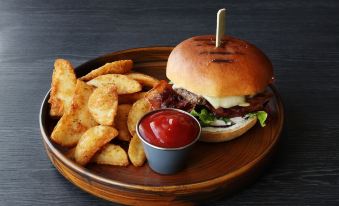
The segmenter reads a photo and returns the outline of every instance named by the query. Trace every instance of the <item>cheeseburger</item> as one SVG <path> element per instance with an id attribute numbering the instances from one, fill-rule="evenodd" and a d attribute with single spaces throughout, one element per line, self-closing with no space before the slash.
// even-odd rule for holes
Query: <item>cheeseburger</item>
<path id="1" fill-rule="evenodd" d="M 182 42 L 174 48 L 169 57 L 166 70 L 166 75 L 170 82 L 162 81 L 152 90 L 146 96 L 153 109 L 166 108 L 177 108 L 189 112 L 198 119 L 202 127 L 202 131 L 201 140 L 208 142 L 219 142 L 231 140 L 243 134 L 251 128 L 258 122 L 264 127 L 267 114 L 265 107 L 271 96 L 265 88 L 273 81 L 273 75 L 272 64 L 262 51 L 252 44 L 242 40 L 229 36 L 223 36 L 220 47 L 215 47 L 215 36 L 209 35 L 193 37 Z"/>

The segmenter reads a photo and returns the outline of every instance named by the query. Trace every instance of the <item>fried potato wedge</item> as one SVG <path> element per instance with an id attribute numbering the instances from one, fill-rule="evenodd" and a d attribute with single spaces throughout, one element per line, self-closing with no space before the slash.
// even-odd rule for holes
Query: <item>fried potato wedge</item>
<path id="1" fill-rule="evenodd" d="M 98 151 L 105 145 L 115 137 L 118 135 L 118 131 L 115 128 L 107 126 L 100 125 L 91 128 L 86 131 L 81 137 L 76 147 L 74 156 L 77 163 L 81 165 L 85 165 L 90 162 L 90 161 L 97 151 Z"/>
<path id="2" fill-rule="evenodd" d="M 92 162 L 94 162 L 98 164 L 112 165 L 117 166 L 127 166 L 129 163 L 128 157 L 126 151 L 118 145 L 111 144 L 107 144 L 94 156 Z"/>
<path id="3" fill-rule="evenodd" d="M 69 159 L 73 161 L 75 161 L 75 151 L 76 147 L 74 147 L 70 149 L 65 153 L 65 156 Z"/>
<path id="4" fill-rule="evenodd" d="M 82 81 L 78 80 L 76 85 L 75 92 L 73 98 L 71 107 L 69 112 L 65 113 L 60 119 L 54 129 L 51 135 L 51 139 L 55 142 L 63 146 L 70 147 L 75 146 L 80 138 L 84 133 L 88 129 L 92 127 L 97 125 L 97 123 L 94 119 L 90 113 L 88 109 L 88 100 L 94 89 L 92 86 L 88 85 Z"/>
<path id="5" fill-rule="evenodd" d="M 119 104 L 132 104 L 138 100 L 144 97 L 146 93 L 147 92 L 138 92 L 134 93 L 128 94 L 123 94 L 119 95 Z"/>
<path id="6" fill-rule="evenodd" d="M 88 81 L 97 77 L 101 75 L 108 74 L 123 74 L 128 72 L 132 69 L 133 65 L 133 61 L 131 60 L 118 60 L 120 61 L 115 61 L 110 63 L 106 63 L 106 64 L 102 66 L 97 69 L 91 71 L 91 72 L 84 76 L 79 79 L 83 81 Z"/>
<path id="7" fill-rule="evenodd" d="M 159 83 L 159 80 L 151 76 L 145 74 L 139 73 L 131 73 L 127 74 L 127 76 L 139 82 L 141 85 L 146 86 L 152 87 Z"/>
<path id="8" fill-rule="evenodd" d="M 88 84 L 96 87 L 100 87 L 109 84 L 113 84 L 116 86 L 118 94 L 128 94 L 137 92 L 141 91 L 142 87 L 139 82 L 130 78 L 125 75 L 117 74 L 105 74 L 107 75 L 102 75 L 95 78 L 86 83 Z"/>
<path id="9" fill-rule="evenodd" d="M 115 120 L 115 127 L 118 129 L 119 133 L 119 134 L 117 138 L 124 141 L 130 141 L 131 137 L 131 136 L 128 129 L 127 122 L 129 112 L 132 106 L 129 104 L 120 104 L 122 105 L 118 105 L 117 114 Z"/>
<path id="10" fill-rule="evenodd" d="M 131 140 L 129 146 L 128 151 L 128 155 L 130 160 L 134 166 L 138 167 L 143 165 L 146 160 L 146 157 L 143 146 L 141 141 L 137 135 L 136 133 Z"/>
<path id="11" fill-rule="evenodd" d="M 54 64 L 54 68 L 52 78 L 50 97 L 49 101 L 51 109 L 50 110 L 50 115 L 55 117 L 59 117 L 63 115 L 67 111 L 69 111 L 74 93 L 76 84 L 76 76 L 73 68 L 70 62 L 66 60 L 62 59 L 56 59 Z"/>
<path id="12" fill-rule="evenodd" d="M 141 98 L 133 104 L 129 112 L 127 121 L 128 129 L 131 135 L 134 136 L 136 132 L 136 128 L 135 130 L 136 125 L 139 120 L 145 113 L 149 112 L 151 108 L 149 103 L 145 98 Z"/>
<path id="13" fill-rule="evenodd" d="M 96 121 L 99 124 L 108 126 L 113 125 L 114 121 L 114 119 L 117 113 L 118 101 L 118 95 L 116 89 L 116 87 L 112 84 L 110 85 L 105 85 L 101 87 L 96 88 L 89 98 L 88 104 L 88 108 L 93 117 Z"/>

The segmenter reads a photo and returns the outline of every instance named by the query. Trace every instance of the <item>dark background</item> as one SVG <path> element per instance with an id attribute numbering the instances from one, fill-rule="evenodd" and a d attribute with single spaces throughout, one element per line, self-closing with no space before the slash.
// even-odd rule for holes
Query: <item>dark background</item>
<path id="1" fill-rule="evenodd" d="M 339 1 L 235 1 L 139 1 L 51 1 L 2 1 L 0 3 L 0 205 L 108 205 L 109 203 L 88 194 L 74 186 L 58 173 L 48 159 L 41 142 L 38 121 L 38 115 L 40 104 L 50 85 L 53 61 L 59 57 L 68 59 L 76 66 L 102 54 L 129 48 L 156 45 L 174 45 L 193 35 L 210 34 L 215 32 L 215 14 L 219 8 L 227 7 L 229 11 L 227 19 L 227 33 L 254 43 L 268 55 L 274 65 L 276 78 L 276 85 L 284 100 L 286 115 L 285 125 L 277 155 L 271 165 L 256 182 L 233 196 L 208 203 L 211 205 L 339 205 L 339 83 Z"/>

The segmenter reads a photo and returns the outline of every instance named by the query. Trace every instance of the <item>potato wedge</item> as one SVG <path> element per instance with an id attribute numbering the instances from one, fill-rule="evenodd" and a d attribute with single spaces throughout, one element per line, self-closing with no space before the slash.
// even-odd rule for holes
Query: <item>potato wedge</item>
<path id="1" fill-rule="evenodd" d="M 106 64 L 102 66 L 97 69 L 93 70 L 86 75 L 80 78 L 80 80 L 84 81 L 88 81 L 97 77 L 101 75 L 108 74 L 121 74 L 129 72 L 132 69 L 133 65 L 133 61 L 131 60 L 118 60 L 120 61 L 115 61 L 110 63 L 106 63 Z"/>
<path id="2" fill-rule="evenodd" d="M 73 67 L 69 61 L 62 59 L 56 59 L 54 64 L 54 68 L 52 78 L 50 97 L 49 101 L 51 109 L 50 110 L 50 115 L 53 116 L 58 117 L 62 116 L 65 112 L 70 110 L 71 104 L 75 89 L 76 83 L 76 78 Z"/>
<path id="3" fill-rule="evenodd" d="M 131 73 L 127 74 L 127 76 L 139 82 L 141 85 L 146 86 L 152 87 L 159 83 L 159 80 L 151 76 L 145 74 L 139 73 Z"/>
<path id="4" fill-rule="evenodd" d="M 107 75 L 102 75 L 95 78 L 86 83 L 88 84 L 96 87 L 100 87 L 109 84 L 113 84 L 116 86 L 118 94 L 127 94 L 134 93 L 140 91 L 141 91 L 142 87 L 137 81 L 130 78 L 125 75 L 117 74 L 105 74 Z"/>
<path id="5" fill-rule="evenodd" d="M 122 148 L 118 145 L 111 144 L 107 144 L 94 156 L 92 162 L 94 162 L 98 164 L 112 165 L 119 166 L 126 166 L 130 163 L 129 162 L 127 154 L 123 148 Z"/>
<path id="6" fill-rule="evenodd" d="M 134 136 L 136 132 L 136 128 L 135 130 L 136 125 L 139 120 L 145 113 L 149 112 L 151 107 L 150 106 L 149 102 L 144 98 L 141 98 L 133 104 L 129 112 L 127 121 L 128 129 L 131 135 Z"/>
<path id="7" fill-rule="evenodd" d="M 75 161 L 75 151 L 76 147 L 72 147 L 74 148 L 69 149 L 64 155 L 69 159 L 73 161 Z"/>
<path id="8" fill-rule="evenodd" d="M 113 125 L 114 121 L 114 119 L 117 113 L 118 101 L 118 96 L 115 85 L 105 85 L 103 86 L 95 89 L 94 91 L 89 98 L 88 104 L 88 108 L 93 117 L 96 121 L 99 124 L 108 126 Z"/>
<path id="9" fill-rule="evenodd" d="M 146 157 L 143 146 L 141 141 L 137 135 L 136 133 L 131 140 L 129 146 L 128 151 L 128 155 L 130 160 L 134 166 L 138 167 L 143 165 L 146 160 Z"/>
<path id="10" fill-rule="evenodd" d="M 100 126 L 96 126 L 89 129 L 83 134 L 78 143 L 75 150 L 75 159 L 77 163 L 81 165 L 85 165 L 90 162 L 91 159 L 95 154 L 98 151 L 106 144 L 118 135 L 118 131 L 114 128 L 113 127 L 98 125 Z"/>
<path id="11" fill-rule="evenodd" d="M 124 141 L 130 141 L 131 137 L 131 136 L 128 129 L 127 122 L 129 112 L 132 106 L 133 105 L 127 104 L 121 104 L 123 105 L 118 105 L 118 111 L 115 120 L 115 127 L 118 129 L 119 133 L 118 137 L 117 138 Z"/>
<path id="12" fill-rule="evenodd" d="M 76 85 L 75 92 L 73 98 L 71 107 L 69 112 L 65 113 L 58 122 L 53 131 L 51 135 L 51 139 L 55 142 L 63 146 L 71 147 L 76 145 L 78 141 L 85 131 L 90 128 L 97 125 L 97 123 L 94 119 L 90 113 L 88 109 L 88 100 L 94 89 L 92 86 L 88 85 L 82 81 L 78 80 Z"/>
<path id="13" fill-rule="evenodd" d="M 138 100 L 144 97 L 146 93 L 147 92 L 138 92 L 134 93 L 128 94 L 123 94 L 119 95 L 119 104 L 132 104 Z"/>

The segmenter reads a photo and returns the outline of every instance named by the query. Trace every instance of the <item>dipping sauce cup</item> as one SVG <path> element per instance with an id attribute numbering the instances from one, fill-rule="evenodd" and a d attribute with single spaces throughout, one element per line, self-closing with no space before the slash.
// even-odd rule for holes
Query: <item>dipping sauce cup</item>
<path id="1" fill-rule="evenodd" d="M 150 168 L 154 171 L 161 174 L 172 174 L 184 168 L 187 161 L 187 154 L 191 151 L 192 147 L 199 139 L 201 131 L 201 127 L 197 119 L 190 114 L 184 111 L 176 109 L 169 108 L 167 109 L 161 109 L 152 111 L 144 115 L 137 123 L 136 128 L 137 133 L 142 142 Z"/>

